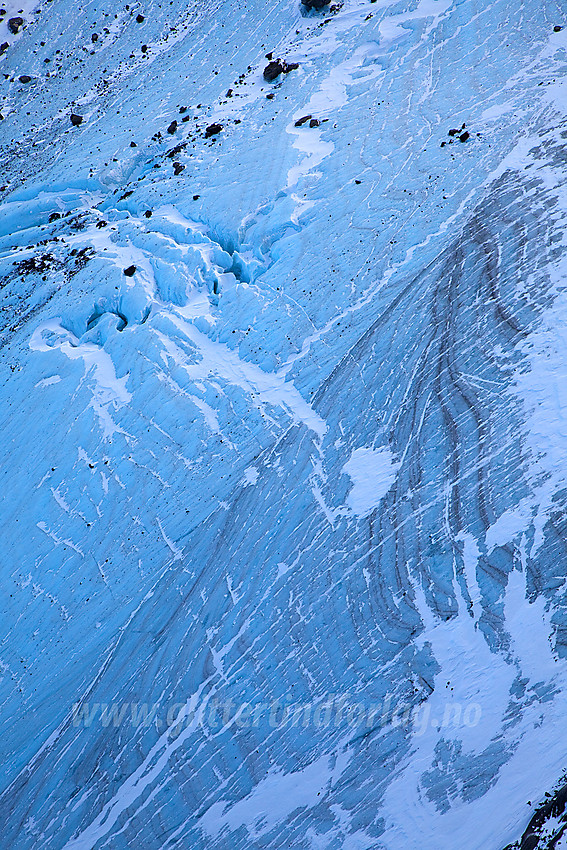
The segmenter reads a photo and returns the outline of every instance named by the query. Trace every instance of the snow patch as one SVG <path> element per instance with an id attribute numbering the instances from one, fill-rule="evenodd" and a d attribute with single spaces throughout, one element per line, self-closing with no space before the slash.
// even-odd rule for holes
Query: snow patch
<path id="1" fill-rule="evenodd" d="M 347 498 L 347 505 L 353 513 L 360 517 L 366 516 L 377 507 L 394 482 L 399 465 L 388 448 L 375 449 L 362 447 L 353 451 L 350 460 L 343 466 L 342 471 L 347 473 L 353 482 L 353 486 Z"/>

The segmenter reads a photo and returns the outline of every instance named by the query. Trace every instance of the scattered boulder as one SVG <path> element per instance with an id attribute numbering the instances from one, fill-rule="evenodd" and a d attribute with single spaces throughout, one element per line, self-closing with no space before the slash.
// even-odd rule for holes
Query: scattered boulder
<path id="1" fill-rule="evenodd" d="M 135 141 L 131 141 L 130 143 L 130 147 L 133 148 L 137 147 L 137 143 Z"/>
<path id="2" fill-rule="evenodd" d="M 14 17 L 9 19 L 7 25 L 10 32 L 14 34 L 17 34 L 23 25 L 24 21 L 22 17 Z"/>
<path id="3" fill-rule="evenodd" d="M 283 64 L 278 60 L 273 60 L 264 68 L 263 75 L 264 79 L 268 82 L 273 82 L 283 71 Z"/>
<path id="4" fill-rule="evenodd" d="M 178 153 L 184 149 L 187 145 L 186 143 L 182 143 L 177 145 L 173 148 L 167 152 L 166 156 L 171 159 L 173 159 Z"/>
<path id="5" fill-rule="evenodd" d="M 309 123 L 309 127 L 312 128 L 318 127 L 320 124 L 319 120 L 316 118 L 312 118 Z"/>
<path id="6" fill-rule="evenodd" d="M 220 133 L 224 126 L 219 123 L 213 123 L 206 128 L 205 133 L 205 138 L 209 138 Z"/>
<path id="7" fill-rule="evenodd" d="M 193 201 L 197 201 L 200 197 L 200 195 L 196 194 L 194 195 L 193 196 Z"/>
<path id="8" fill-rule="evenodd" d="M 562 31 L 563 27 L 559 25 L 555 25 L 554 28 L 554 32 L 557 33 L 561 31 Z"/>
<path id="9" fill-rule="evenodd" d="M 19 82 L 23 84 L 27 84 L 32 81 L 32 77 L 26 74 L 19 76 Z"/>
<path id="10" fill-rule="evenodd" d="M 55 212 L 49 215 L 49 223 L 51 223 L 61 218 L 61 214 L 57 212 Z"/>
<path id="11" fill-rule="evenodd" d="M 71 122 L 73 126 L 78 127 L 83 121 L 83 116 L 73 113 L 72 113 L 70 117 Z"/>
<path id="12" fill-rule="evenodd" d="M 329 4 L 330 0 L 301 0 L 301 3 L 304 8 L 309 11 L 313 9 L 319 11 Z"/>
<path id="13" fill-rule="evenodd" d="M 462 143 L 467 142 L 470 138 L 470 134 L 466 129 L 466 123 L 463 123 L 460 129 L 453 128 L 448 131 L 448 136 L 450 137 L 448 142 L 444 141 L 441 142 L 441 147 L 445 147 L 447 144 L 451 145 L 458 139 Z"/>
<path id="14" fill-rule="evenodd" d="M 299 69 L 299 63 L 287 63 L 281 60 L 274 60 L 269 62 L 267 66 L 264 68 L 263 75 L 264 79 L 268 82 L 273 82 L 282 73 L 286 74 L 293 70 Z"/>
<path id="15" fill-rule="evenodd" d="M 150 210 L 146 210 L 144 214 L 146 218 L 148 218 L 152 217 L 152 211 Z"/>
<path id="16" fill-rule="evenodd" d="M 302 117 L 296 121 L 294 126 L 296 127 L 300 127 L 312 118 L 312 114 L 309 114 Z"/>
<path id="17" fill-rule="evenodd" d="M 0 45 L 0 55 L 1 55 L 8 49 L 9 45 L 9 43 L 7 42 L 5 42 Z"/>
<path id="18" fill-rule="evenodd" d="M 97 229 L 101 229 L 107 226 L 108 224 L 109 223 L 105 220 L 101 220 L 96 223 L 96 227 Z"/>
<path id="19" fill-rule="evenodd" d="M 123 270 L 123 274 L 126 276 L 131 277 L 135 274 L 136 270 L 136 266 L 135 265 L 131 265 Z"/>
<path id="20" fill-rule="evenodd" d="M 92 43 L 96 43 L 97 42 L 99 37 L 97 33 L 93 33 L 91 36 L 91 39 Z"/>
<path id="21" fill-rule="evenodd" d="M 185 170 L 185 165 L 180 164 L 179 162 L 175 161 L 173 164 L 174 171 L 174 175 L 177 176 L 184 170 Z"/>
<path id="22" fill-rule="evenodd" d="M 173 120 L 168 127 L 167 130 L 168 133 L 173 135 L 176 131 L 178 127 L 178 124 L 176 120 Z"/>
<path id="23" fill-rule="evenodd" d="M 451 129 L 448 131 L 448 135 L 453 138 L 453 137 L 457 136 L 462 133 L 465 129 L 466 127 L 466 123 L 463 123 L 460 129 L 454 129 L 456 128 Z"/>
<path id="24" fill-rule="evenodd" d="M 138 14 L 136 17 L 136 22 L 140 24 L 145 20 L 144 16 L 142 14 Z"/>

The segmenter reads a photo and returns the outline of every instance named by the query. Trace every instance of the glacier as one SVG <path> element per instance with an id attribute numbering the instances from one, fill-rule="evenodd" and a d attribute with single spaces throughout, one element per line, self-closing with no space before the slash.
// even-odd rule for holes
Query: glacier
<path id="1" fill-rule="evenodd" d="M 310 9 L 296 0 L 130 1 L 10 0 L 0 8 L 0 415 L 2 420 L 0 711 L 0 847 L 69 850 L 141 848 L 308 848 L 312 850 L 495 850 L 565 846 L 567 641 L 567 9 L 557 0 L 346 0 Z M 269 61 L 283 69 L 270 81 L 263 74 Z"/>

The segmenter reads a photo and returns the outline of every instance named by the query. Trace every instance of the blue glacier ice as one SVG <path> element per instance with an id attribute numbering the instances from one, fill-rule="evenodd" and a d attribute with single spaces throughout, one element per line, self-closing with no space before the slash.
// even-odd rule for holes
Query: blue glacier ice
<path id="1" fill-rule="evenodd" d="M 21 850 L 301 848 L 307 850 L 499 850 L 524 836 L 522 847 L 559 847 L 564 823 L 558 808 L 529 839 L 533 813 L 544 794 L 560 787 L 567 765 L 567 163 L 567 10 L 559 0 L 346 0 L 311 9 L 297 0 L 130 1 L 8 0 L 0 15 L 0 137 L 0 416 L 1 426 L 0 847 Z M 273 81 L 263 77 L 267 62 L 281 63 Z"/>

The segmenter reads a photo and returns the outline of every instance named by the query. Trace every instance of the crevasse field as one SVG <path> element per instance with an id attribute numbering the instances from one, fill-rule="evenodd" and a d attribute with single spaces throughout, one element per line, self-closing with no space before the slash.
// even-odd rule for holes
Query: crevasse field
<path id="1" fill-rule="evenodd" d="M 0 420 L 1 424 L 0 553 L 0 847 L 4 850 L 248 850 L 483 850 L 565 848 L 567 668 L 567 11 L 563 0 L 347 0 L 309 11 L 296 0 L 85 0 L 9 0 L 0 11 Z M 280 59 L 271 82 L 262 72 Z"/>

